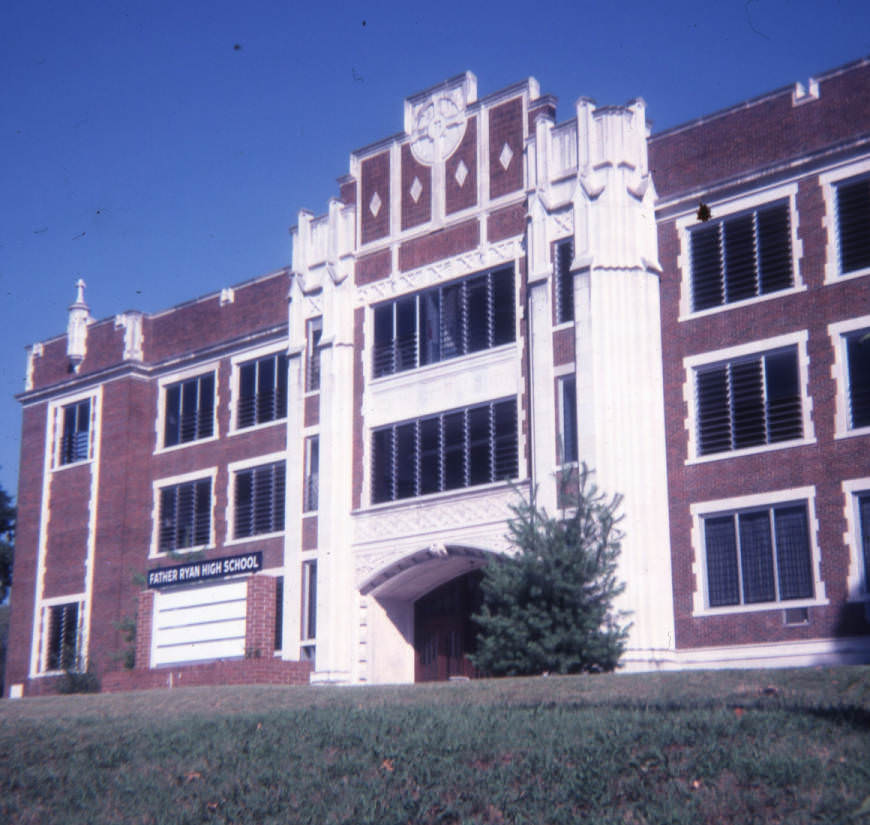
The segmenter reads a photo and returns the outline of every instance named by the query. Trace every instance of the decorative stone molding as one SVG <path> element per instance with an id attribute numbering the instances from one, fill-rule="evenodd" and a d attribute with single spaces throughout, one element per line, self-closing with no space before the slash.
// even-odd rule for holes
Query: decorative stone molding
<path id="1" fill-rule="evenodd" d="M 142 314 L 138 312 L 129 312 L 116 315 L 114 325 L 116 329 L 124 328 L 124 346 L 123 359 L 142 362 L 144 355 L 144 338 L 142 320 Z"/>
<path id="2" fill-rule="evenodd" d="M 77 293 L 76 300 L 69 306 L 69 316 L 67 332 L 67 353 L 73 372 L 78 372 L 86 353 L 87 327 L 93 320 L 90 315 L 89 308 L 84 299 L 85 282 L 80 278 L 76 283 Z"/>
<path id="3" fill-rule="evenodd" d="M 220 299 L 220 306 L 224 306 L 228 304 L 234 303 L 235 297 L 235 291 L 232 287 L 228 287 L 221 290 Z"/>
<path id="4" fill-rule="evenodd" d="M 461 142 L 466 130 L 466 107 L 477 100 L 477 82 L 473 73 L 467 72 L 439 86 L 425 91 L 405 100 L 405 132 L 411 136 L 410 146 L 413 156 L 418 162 L 430 166 L 441 163 L 451 156 Z"/>
<path id="5" fill-rule="evenodd" d="M 43 356 L 44 350 L 43 345 L 40 341 L 31 345 L 26 348 L 26 364 L 25 391 L 33 390 L 34 386 L 35 359 Z"/>
<path id="6" fill-rule="evenodd" d="M 521 242 L 517 240 L 509 240 L 476 249 L 472 252 L 464 253 L 411 271 L 398 274 L 393 278 L 381 280 L 357 288 L 354 298 L 356 306 L 363 306 L 408 292 L 419 290 L 442 282 L 515 260 L 521 253 Z"/>

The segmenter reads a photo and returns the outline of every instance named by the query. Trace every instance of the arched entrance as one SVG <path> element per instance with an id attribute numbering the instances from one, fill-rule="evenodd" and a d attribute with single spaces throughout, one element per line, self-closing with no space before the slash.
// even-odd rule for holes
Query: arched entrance
<path id="1" fill-rule="evenodd" d="M 444 680 L 458 676 L 473 677 L 475 673 L 467 656 L 474 650 L 475 633 L 471 617 L 480 607 L 481 569 L 492 552 L 466 546 L 434 544 L 391 561 L 361 582 L 360 593 L 374 597 L 376 603 L 368 623 L 373 681 L 411 680 L 420 681 Z"/>
<path id="2" fill-rule="evenodd" d="M 483 575 L 480 570 L 474 570 L 442 584 L 416 601 L 414 607 L 415 682 L 441 681 L 458 676 L 472 677 L 477 674 L 467 656 L 475 650 L 475 629 L 471 616 L 479 609 L 481 601 L 480 581 Z"/>

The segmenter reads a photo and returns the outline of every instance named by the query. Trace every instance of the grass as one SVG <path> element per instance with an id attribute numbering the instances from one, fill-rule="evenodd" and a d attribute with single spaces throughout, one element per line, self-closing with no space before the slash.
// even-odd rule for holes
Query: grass
<path id="1" fill-rule="evenodd" d="M 870 823 L 870 667 L 779 671 L 711 672 L 535 678 L 384 688 L 196 688 L 109 695 L 56 697 L 0 702 L 0 823 L 37 823 L 315 823 L 629 823 Z"/>

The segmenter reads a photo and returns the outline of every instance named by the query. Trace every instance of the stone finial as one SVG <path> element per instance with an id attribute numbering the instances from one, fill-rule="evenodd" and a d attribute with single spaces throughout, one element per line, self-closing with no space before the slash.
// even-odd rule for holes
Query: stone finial
<path id="1" fill-rule="evenodd" d="M 69 316 L 67 334 L 67 352 L 72 372 L 78 372 L 86 353 L 87 327 L 91 319 L 88 306 L 84 299 L 85 283 L 80 277 L 75 284 L 77 291 L 76 299 L 69 307 Z"/>

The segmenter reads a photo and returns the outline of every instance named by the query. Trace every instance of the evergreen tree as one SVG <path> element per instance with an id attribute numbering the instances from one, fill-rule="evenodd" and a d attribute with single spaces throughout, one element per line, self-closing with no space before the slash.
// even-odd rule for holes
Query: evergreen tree
<path id="1" fill-rule="evenodd" d="M 616 580 L 621 534 L 618 530 L 620 495 L 608 500 L 590 480 L 591 472 L 583 465 L 562 487 L 559 498 L 567 505 L 558 519 L 537 508 L 534 496 L 511 506 L 514 515 L 509 524 L 509 537 L 516 553 L 494 557 L 484 570 L 482 610 L 473 617 L 478 626 L 477 651 L 470 657 L 475 667 L 487 675 L 527 675 L 545 672 L 566 673 L 614 670 L 625 646 L 629 625 L 622 623 L 626 614 L 614 612 L 613 602 L 626 586 Z"/>

